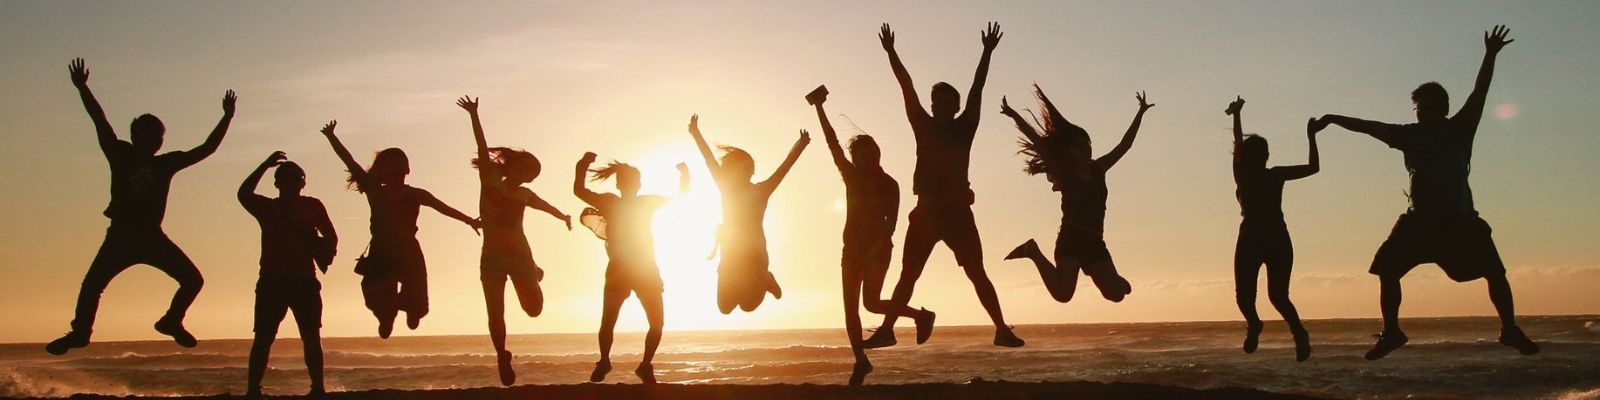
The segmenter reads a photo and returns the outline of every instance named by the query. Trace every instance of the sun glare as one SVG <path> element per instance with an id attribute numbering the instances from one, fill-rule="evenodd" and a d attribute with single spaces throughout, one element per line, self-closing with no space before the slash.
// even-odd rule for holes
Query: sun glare
<path id="1" fill-rule="evenodd" d="M 642 171 L 642 192 L 646 194 L 677 195 L 655 215 L 653 230 L 658 263 L 665 286 L 664 299 L 666 313 L 673 329 L 710 329 L 719 326 L 719 313 L 716 306 L 716 258 L 708 258 L 712 253 L 717 226 L 722 221 L 719 192 L 704 166 L 698 153 L 689 148 L 659 150 L 635 162 Z M 686 161 L 690 167 L 692 184 L 688 192 L 678 194 L 678 176 L 674 165 Z"/>

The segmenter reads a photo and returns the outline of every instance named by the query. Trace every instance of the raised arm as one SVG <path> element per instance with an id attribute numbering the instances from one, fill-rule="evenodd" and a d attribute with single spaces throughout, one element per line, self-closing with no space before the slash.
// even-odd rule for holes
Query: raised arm
<path id="1" fill-rule="evenodd" d="M 802 129 L 799 137 L 783 162 L 768 179 L 762 182 L 763 186 L 766 186 L 768 190 L 775 190 L 785 177 L 801 155 L 810 141 L 809 133 L 806 130 Z"/>
<path id="2" fill-rule="evenodd" d="M 703 157 L 708 169 L 713 177 L 720 179 L 720 166 L 717 161 L 714 154 L 702 134 L 698 127 L 698 114 L 692 115 L 687 129 L 695 141 L 697 148 Z"/>
<path id="3" fill-rule="evenodd" d="M 895 35 L 889 24 L 885 23 L 881 25 L 879 37 L 880 43 L 887 54 L 895 77 L 901 89 L 905 108 L 908 116 L 927 116 L 926 110 L 922 107 L 912 80 L 894 47 Z"/>
<path id="4" fill-rule="evenodd" d="M 990 22 L 987 29 L 980 34 L 983 46 L 983 52 L 976 70 L 974 79 L 967 95 L 967 103 L 961 117 L 970 117 L 975 118 L 980 115 L 982 104 L 982 94 L 986 81 L 992 53 L 1003 35 L 998 24 L 994 22 Z"/>
<path id="5" fill-rule="evenodd" d="M 1273 167 L 1272 170 L 1284 180 L 1294 180 L 1308 177 L 1315 174 L 1320 171 L 1320 162 L 1316 134 L 1326 126 L 1313 119 L 1308 121 L 1307 126 L 1307 133 L 1309 149 L 1308 163 L 1303 165 Z"/>
<path id="6" fill-rule="evenodd" d="M 586 188 L 587 177 L 590 165 L 596 160 L 597 156 L 594 152 L 586 152 L 580 160 L 576 163 L 573 187 L 574 195 L 587 204 L 593 207 L 598 207 L 602 197 L 601 195 Z"/>
<path id="7" fill-rule="evenodd" d="M 691 187 L 691 176 L 686 163 L 679 163 L 675 166 L 679 173 L 679 194 L 687 193 Z"/>
<path id="8" fill-rule="evenodd" d="M 333 150 L 337 156 L 345 165 L 350 173 L 358 184 L 364 185 L 367 180 L 367 176 L 366 172 L 337 137 L 335 131 L 337 120 L 332 120 L 319 130 L 329 142 Z"/>
<path id="9" fill-rule="evenodd" d="M 186 165 L 191 165 L 203 160 L 213 154 L 220 146 L 229 128 L 232 119 L 235 113 L 235 106 L 237 98 L 233 90 L 227 90 L 222 101 L 222 106 L 224 113 L 214 128 L 209 134 L 204 142 L 196 147 L 184 152 Z"/>
<path id="10" fill-rule="evenodd" d="M 1001 113 L 1011 118 L 1016 125 L 1018 129 L 1029 141 L 1037 143 L 1041 140 L 1041 136 L 1037 132 L 1033 126 L 1015 110 L 1009 106 L 1007 98 L 1003 96 L 1002 98 Z"/>
<path id="11" fill-rule="evenodd" d="M 429 192 L 419 188 L 412 188 L 419 204 L 426 206 L 435 210 L 441 214 L 464 223 L 473 229 L 476 234 L 481 228 L 481 221 L 468 216 L 460 211 L 450 206 L 438 199 Z"/>
<path id="12" fill-rule="evenodd" d="M 1469 95 L 1456 116 L 1475 126 L 1481 118 L 1487 94 L 1493 75 L 1497 56 L 1502 49 L 1515 39 L 1506 39 L 1510 30 L 1501 25 L 1496 25 L 1492 31 L 1485 32 L 1484 36 L 1485 54 L 1476 79 L 1473 91 Z"/>
<path id="13" fill-rule="evenodd" d="M 564 213 L 534 193 L 524 190 L 520 191 L 526 195 L 523 202 L 527 207 L 547 213 L 553 217 L 566 223 L 567 229 L 571 230 L 572 226 L 572 220 L 571 216 Z"/>
<path id="14" fill-rule="evenodd" d="M 1236 100 L 1230 103 L 1225 110 L 1225 114 L 1232 116 L 1233 126 L 1232 130 L 1233 134 L 1233 144 L 1236 149 L 1243 142 L 1244 132 L 1242 127 L 1241 114 L 1245 101 L 1240 97 L 1236 96 Z"/>
<path id="15" fill-rule="evenodd" d="M 1155 105 L 1148 102 L 1144 92 L 1140 92 L 1135 95 L 1139 103 L 1139 109 L 1125 134 L 1119 143 L 1109 152 L 1095 161 L 1104 170 L 1109 170 L 1130 150 L 1141 125 L 1143 117 L 1148 109 Z"/>
<path id="16" fill-rule="evenodd" d="M 848 173 L 855 168 L 847 157 L 834 129 L 829 120 L 824 109 L 823 104 L 820 102 L 815 104 L 815 108 L 825 139 L 827 145 L 834 164 L 842 176 Z"/>
<path id="17" fill-rule="evenodd" d="M 493 175 L 486 161 L 489 161 L 489 151 L 484 132 L 478 112 L 479 100 L 467 96 L 463 96 L 457 100 L 456 105 L 468 112 L 470 117 L 476 146 L 477 159 L 480 160 L 479 168 L 480 172 L 480 179 L 487 183 Z"/>
<path id="18" fill-rule="evenodd" d="M 72 82 L 79 92 L 81 100 L 95 127 L 98 142 L 103 152 L 109 155 L 113 146 L 120 142 L 107 118 L 103 109 L 93 94 L 87 83 L 89 76 L 89 71 L 83 58 L 76 58 L 69 63 L 69 74 Z"/>
<path id="19" fill-rule="evenodd" d="M 1327 125 L 1335 125 L 1354 132 L 1365 134 L 1386 143 L 1391 143 L 1396 137 L 1400 129 L 1400 125 L 1362 119 L 1334 114 L 1328 114 L 1314 120 L 1318 130 Z"/>
<path id="20" fill-rule="evenodd" d="M 258 186 L 260 181 L 268 169 L 280 164 L 286 160 L 286 154 L 281 151 L 275 151 L 268 156 L 260 165 L 251 172 L 241 184 L 237 191 L 237 197 L 241 204 L 247 204 L 249 200 L 257 197 L 255 191 Z"/>

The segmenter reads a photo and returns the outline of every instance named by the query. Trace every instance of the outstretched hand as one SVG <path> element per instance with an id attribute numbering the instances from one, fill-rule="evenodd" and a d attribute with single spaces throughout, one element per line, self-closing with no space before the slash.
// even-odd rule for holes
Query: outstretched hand
<path id="1" fill-rule="evenodd" d="M 676 164 L 676 168 L 680 174 L 689 174 L 689 169 L 687 163 L 681 162 Z"/>
<path id="2" fill-rule="evenodd" d="M 1307 125 L 1307 132 L 1308 136 L 1313 136 L 1326 128 L 1329 124 L 1325 118 L 1309 118 Z"/>
<path id="3" fill-rule="evenodd" d="M 322 127 L 320 131 L 323 135 L 328 136 L 332 136 L 335 134 L 335 130 L 337 122 L 336 120 L 332 120 L 326 124 Z"/>
<path id="4" fill-rule="evenodd" d="M 464 95 L 456 101 L 456 105 L 470 113 L 477 113 L 479 104 L 478 100 Z"/>
<path id="5" fill-rule="evenodd" d="M 570 231 L 572 230 L 573 218 L 571 215 L 564 215 L 562 219 L 565 223 L 567 229 Z"/>
<path id="6" fill-rule="evenodd" d="M 888 23 L 883 23 L 880 28 L 880 32 L 879 36 L 880 42 L 884 50 L 890 51 L 894 50 L 894 43 L 895 39 L 894 32 Z"/>
<path id="7" fill-rule="evenodd" d="M 1490 31 L 1486 31 L 1484 35 L 1484 42 L 1487 51 L 1492 54 L 1496 54 L 1508 44 L 1514 41 L 1514 39 L 1507 39 L 1509 29 L 1503 25 L 1497 25 Z"/>
<path id="8" fill-rule="evenodd" d="M 1003 35 L 997 22 L 990 22 L 986 31 L 983 31 L 981 39 L 985 50 L 993 50 L 997 45 Z"/>
<path id="9" fill-rule="evenodd" d="M 222 107 L 225 113 L 231 114 L 235 112 L 237 97 L 234 91 L 230 89 L 226 91 L 225 95 L 222 102 Z"/>
<path id="10" fill-rule="evenodd" d="M 481 217 L 475 218 L 466 221 L 467 225 L 473 230 L 476 235 L 480 236 L 482 235 L 481 230 L 483 226 L 483 221 Z"/>
<path id="11" fill-rule="evenodd" d="M 795 144 L 799 147 L 804 147 L 808 146 L 811 141 L 810 136 L 808 131 L 804 129 L 800 129 L 800 134 L 799 138 Z"/>
<path id="12" fill-rule="evenodd" d="M 698 128 L 698 114 L 692 114 L 688 127 L 689 132 L 698 135 L 700 132 Z"/>
<path id="13" fill-rule="evenodd" d="M 586 152 L 579 161 L 579 165 L 587 165 L 591 164 L 597 160 L 597 154 L 593 152 Z"/>
<path id="14" fill-rule="evenodd" d="M 1010 106 L 1006 97 L 1002 95 L 1002 101 L 1000 113 L 1004 115 L 1011 116 L 1017 115 L 1017 111 Z"/>
<path id="15" fill-rule="evenodd" d="M 1225 115 L 1235 115 L 1239 113 L 1246 102 L 1240 97 L 1236 96 L 1236 100 L 1230 102 L 1228 106 L 1225 111 Z"/>
<path id="16" fill-rule="evenodd" d="M 1142 112 L 1154 106 L 1154 104 L 1147 101 L 1147 96 L 1144 91 L 1136 92 L 1136 98 L 1139 102 L 1140 112 Z"/>
<path id="17" fill-rule="evenodd" d="M 83 58 L 76 58 L 69 63 L 69 74 L 74 85 L 81 86 L 86 85 L 89 77 L 89 71 Z"/>

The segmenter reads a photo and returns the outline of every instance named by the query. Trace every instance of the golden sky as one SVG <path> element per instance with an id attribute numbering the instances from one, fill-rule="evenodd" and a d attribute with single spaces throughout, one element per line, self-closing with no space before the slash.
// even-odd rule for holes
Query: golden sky
<path id="1" fill-rule="evenodd" d="M 828 108 L 843 134 L 870 133 L 884 146 L 886 169 L 901 181 L 907 212 L 914 148 L 893 78 L 874 34 L 881 21 L 895 25 L 898 49 L 924 97 L 932 83 L 947 80 L 965 93 L 981 50 L 977 34 L 987 21 L 1000 21 L 1006 33 L 994 56 L 971 171 L 988 267 L 1012 324 L 1238 319 L 1232 296 L 1231 259 L 1239 215 L 1229 174 L 1227 101 L 1240 94 L 1248 100 L 1245 127 L 1272 140 L 1274 165 L 1304 162 L 1304 118 L 1333 112 L 1395 122 L 1413 121 L 1407 92 L 1419 83 L 1436 79 L 1462 100 L 1482 56 L 1481 30 L 1507 23 L 1516 41 L 1502 55 L 1474 156 L 1476 205 L 1494 228 L 1523 314 L 1597 313 L 1600 272 L 1597 137 L 1586 117 L 1600 100 L 1598 5 L 1587 2 L 1547 3 L 1525 9 L 1513 3 L 1086 2 L 698 3 L 489 2 L 457 4 L 354 2 L 306 2 L 5 2 L 0 11 L 0 184 L 0 318 L 0 342 L 44 341 L 66 332 L 79 282 L 103 236 L 108 173 L 64 66 L 72 57 L 85 57 L 93 73 L 90 83 L 121 134 L 134 115 L 153 112 L 167 123 L 166 151 L 196 146 L 221 112 L 218 103 L 226 88 L 239 91 L 239 113 L 220 152 L 176 178 L 165 226 L 208 278 L 187 323 L 200 338 L 248 337 L 258 246 L 257 226 L 232 198 L 239 181 L 269 152 L 282 149 L 309 171 L 308 190 L 327 204 L 343 241 L 339 260 L 324 281 L 325 336 L 372 335 L 375 324 L 363 307 L 351 261 L 365 245 L 367 208 L 359 195 L 344 189 L 342 168 L 315 129 L 337 117 L 342 138 L 365 164 L 380 147 L 403 147 L 413 162 L 409 182 L 474 215 L 477 191 L 468 118 L 451 102 L 464 93 L 480 97 L 489 143 L 529 149 L 543 160 L 546 173 L 528 186 L 570 214 L 583 207 L 570 193 L 571 165 L 587 150 L 643 166 L 648 191 L 673 191 L 673 163 L 690 161 L 696 187 L 657 218 L 669 330 L 842 327 L 838 258 L 843 190 L 803 95 L 820 83 L 831 88 Z M 1089 130 L 1101 153 L 1114 144 L 1137 108 L 1133 92 L 1147 89 L 1153 104 L 1134 149 L 1111 174 L 1106 241 L 1135 292 L 1120 305 L 1084 295 L 1066 305 L 1049 300 L 1030 264 L 998 257 L 1028 237 L 1052 244 L 1060 203 L 1043 178 L 1023 175 L 1011 124 L 997 113 L 1002 94 L 1031 107 L 1030 83 L 1041 84 L 1070 119 Z M 1405 202 L 1401 154 L 1363 136 L 1335 129 L 1322 134 L 1323 173 L 1288 185 L 1284 204 L 1297 249 L 1294 298 L 1305 318 L 1377 317 L 1377 282 L 1364 271 Z M 799 128 L 819 135 L 772 200 L 767 219 L 773 268 L 787 295 L 752 312 L 721 316 L 714 306 L 714 266 L 705 260 L 717 198 L 683 126 L 697 112 L 709 140 L 750 150 L 763 177 L 780 161 Z M 604 259 L 601 241 L 532 212 L 525 222 L 537 261 L 546 271 L 544 316 L 507 316 L 512 333 L 587 332 L 596 329 Z M 419 238 L 428 257 L 434 311 L 415 334 L 479 334 L 486 331 L 476 267 L 479 238 L 445 217 L 423 215 Z M 132 268 L 112 284 L 103 301 L 96 339 L 159 339 L 150 328 L 177 285 L 152 268 Z M 1486 315 L 1492 311 L 1481 283 L 1450 284 L 1437 269 L 1423 268 L 1406 282 L 1405 316 Z M 941 313 L 942 325 L 988 323 L 948 250 L 938 248 L 913 301 Z M 643 315 L 630 301 L 619 329 L 643 329 Z"/>

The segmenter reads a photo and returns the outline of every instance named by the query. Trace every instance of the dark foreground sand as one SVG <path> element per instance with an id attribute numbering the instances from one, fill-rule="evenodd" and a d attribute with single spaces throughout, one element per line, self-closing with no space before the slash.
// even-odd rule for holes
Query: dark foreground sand
<path id="1" fill-rule="evenodd" d="M 1142 384 L 1075 382 L 1050 383 L 979 382 L 963 384 L 868 385 L 858 388 L 836 385 L 761 385 L 665 384 L 649 386 L 633 384 L 590 384 L 412 391 L 384 390 L 330 393 L 326 399 L 444 400 L 465 399 L 484 400 L 511 399 L 656 399 L 724 400 L 741 399 L 973 399 L 1242 399 L 1309 399 L 1313 397 L 1276 394 L 1253 390 L 1232 388 L 1201 390 Z M 241 396 L 214 396 L 164 399 L 232 399 Z M 120 397 L 78 395 L 72 399 L 112 399 Z"/>

